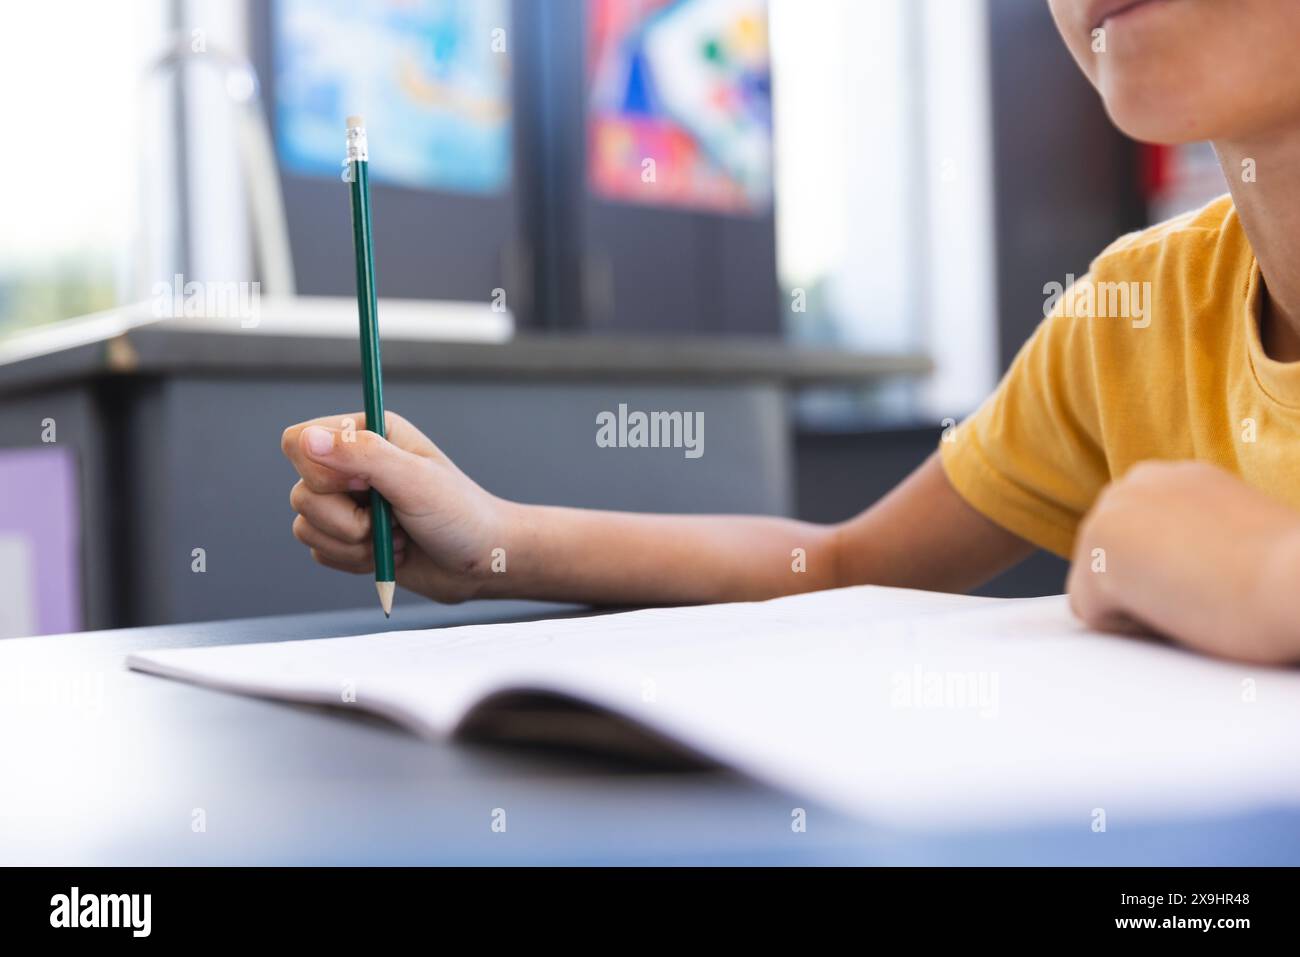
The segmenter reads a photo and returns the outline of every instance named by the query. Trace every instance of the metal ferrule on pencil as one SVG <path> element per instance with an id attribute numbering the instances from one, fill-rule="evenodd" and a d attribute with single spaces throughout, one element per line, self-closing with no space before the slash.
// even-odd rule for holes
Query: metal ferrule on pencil
<path id="1" fill-rule="evenodd" d="M 365 128 L 361 126 L 347 128 L 346 137 L 346 158 L 348 162 L 368 161 L 368 146 Z"/>

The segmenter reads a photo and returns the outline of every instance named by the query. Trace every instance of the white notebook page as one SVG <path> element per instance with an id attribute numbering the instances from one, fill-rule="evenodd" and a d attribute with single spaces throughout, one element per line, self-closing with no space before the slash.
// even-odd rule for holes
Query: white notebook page
<path id="1" fill-rule="evenodd" d="M 589 618 L 475 626 L 318 640 L 149 652 L 129 657 L 133 668 L 235 691 L 363 708 L 387 715 L 426 736 L 451 734 L 463 714 L 486 694 L 509 689 L 547 690 L 578 697 L 628 717 L 762 781 L 881 821 L 918 826 L 963 826 L 1039 820 L 1074 821 L 1087 828 L 1102 810 L 1108 819 L 1226 812 L 1300 800 L 1300 672 L 1229 664 L 1152 642 L 1088 632 L 1073 619 L 1063 598 L 1005 601 L 861 586 L 758 603 L 650 610 Z"/>

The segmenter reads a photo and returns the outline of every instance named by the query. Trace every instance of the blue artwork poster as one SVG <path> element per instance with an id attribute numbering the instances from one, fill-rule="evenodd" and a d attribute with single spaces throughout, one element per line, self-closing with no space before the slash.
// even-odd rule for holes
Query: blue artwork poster
<path id="1" fill-rule="evenodd" d="M 411 188 L 479 194 L 497 193 L 509 186 L 511 163 L 509 0 L 303 0 L 276 0 L 273 10 L 274 108 L 280 164 L 288 171 L 302 175 L 338 177 L 343 159 L 345 117 L 358 113 L 366 119 L 372 179 Z"/>

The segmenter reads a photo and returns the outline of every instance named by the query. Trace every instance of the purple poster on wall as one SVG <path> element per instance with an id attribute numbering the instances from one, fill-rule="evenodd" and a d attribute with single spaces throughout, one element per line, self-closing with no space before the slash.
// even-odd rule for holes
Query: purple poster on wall
<path id="1" fill-rule="evenodd" d="M 27 449 L 0 449 L 0 638 L 77 631 L 83 626 L 80 566 L 80 512 L 75 458 L 71 450 L 53 446 Z"/>

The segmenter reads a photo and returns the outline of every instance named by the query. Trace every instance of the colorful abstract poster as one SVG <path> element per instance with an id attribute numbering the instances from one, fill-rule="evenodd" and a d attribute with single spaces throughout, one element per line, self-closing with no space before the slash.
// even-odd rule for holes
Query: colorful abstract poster
<path id="1" fill-rule="evenodd" d="M 414 188 L 483 194 L 499 192 L 510 183 L 511 132 L 509 0 L 276 0 L 273 10 L 274 106 L 280 161 L 286 170 L 303 175 L 339 176 L 343 159 L 345 117 L 357 113 L 367 120 L 371 179 Z"/>
<path id="2" fill-rule="evenodd" d="M 588 0 L 589 100 L 587 145 L 589 186 L 594 194 L 609 199 L 731 213 L 762 214 L 772 202 L 772 108 L 766 0 Z"/>

